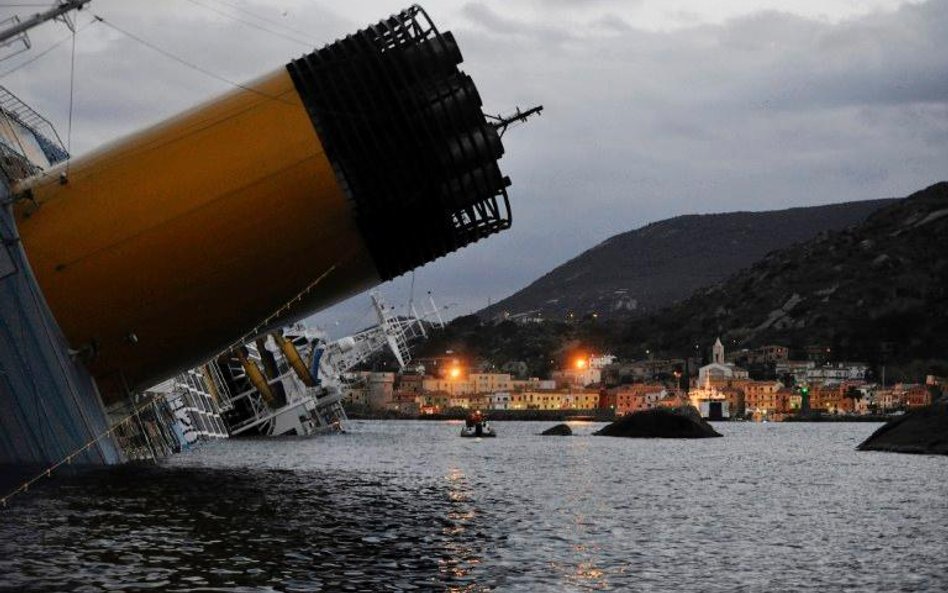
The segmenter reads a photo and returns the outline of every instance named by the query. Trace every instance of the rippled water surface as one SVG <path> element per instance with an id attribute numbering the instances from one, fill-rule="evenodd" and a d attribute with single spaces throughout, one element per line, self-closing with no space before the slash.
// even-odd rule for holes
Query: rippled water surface
<path id="1" fill-rule="evenodd" d="M 458 424 L 428 422 L 353 422 L 349 434 L 309 439 L 220 441 L 157 466 L 89 470 L 52 479 L 0 510 L 0 591 L 369 591 L 402 590 L 792 592 L 803 591 L 948 591 L 948 458 L 855 452 L 853 447 L 878 426 L 870 424 L 719 424 L 725 438 L 693 441 L 631 440 L 588 436 L 597 425 L 574 424 L 575 437 L 538 437 L 546 423 L 497 422 L 498 439 L 460 439 Z"/>

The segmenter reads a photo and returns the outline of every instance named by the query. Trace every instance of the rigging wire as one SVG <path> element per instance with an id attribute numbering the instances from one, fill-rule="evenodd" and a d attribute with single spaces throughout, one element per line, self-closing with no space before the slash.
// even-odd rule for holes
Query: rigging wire
<path id="1" fill-rule="evenodd" d="M 299 103 L 293 100 L 288 92 L 277 95 L 270 94 L 237 82 L 191 62 L 129 31 L 97 14 L 92 14 L 92 20 L 76 30 L 80 31 L 95 23 L 101 23 L 128 38 L 154 51 L 179 64 L 196 71 L 210 78 L 269 100 L 273 100 L 294 107 L 298 107 Z M 0 75 L 1 78 L 29 64 L 45 55 L 69 39 L 67 37 L 33 58 Z M 208 121 L 206 125 L 214 125 L 235 117 L 255 107 L 250 105 L 220 120 Z M 326 112 L 345 117 L 365 117 L 366 114 L 334 110 Z M 207 126 L 198 126 L 197 128 L 176 136 L 168 141 L 176 141 L 201 131 Z M 143 148 L 138 148 L 112 156 L 117 157 L 130 156 Z M 143 149 L 147 150 L 158 146 L 150 146 Z"/>
<path id="2" fill-rule="evenodd" d="M 190 3 L 248 26 L 275 36 L 304 46 L 311 49 L 316 44 L 283 34 L 248 20 L 242 19 L 234 15 L 203 3 L 199 0 L 186 0 Z"/>
<path id="3" fill-rule="evenodd" d="M 106 21 L 101 15 L 93 15 L 98 21 L 108 27 L 178 63 L 203 74 L 209 77 L 234 87 L 240 89 L 274 100 L 290 104 L 293 104 L 277 96 L 271 95 L 239 83 L 217 74 L 212 71 L 188 61 L 116 25 L 110 21 Z"/>
<path id="4" fill-rule="evenodd" d="M 117 25 L 98 14 L 93 14 L 94 22 L 99 22 L 132 40 L 158 53 L 179 64 L 203 74 L 208 77 L 269 100 L 276 101 L 294 108 L 301 108 L 300 103 L 294 99 L 293 91 L 286 91 L 276 95 L 270 94 L 249 86 L 236 82 L 190 62 L 135 34 Z M 143 151 L 155 149 L 168 143 L 180 140 L 210 127 L 239 116 L 248 111 L 254 109 L 258 105 L 249 105 L 229 114 L 222 118 L 215 118 L 200 122 L 193 128 L 160 143 L 137 147 L 110 155 L 113 161 L 118 159 L 125 158 Z M 351 118 L 364 118 L 366 114 L 360 113 L 326 109 L 326 113 Z"/>
<path id="5" fill-rule="evenodd" d="M 227 6 L 234 10 L 240 12 L 264 22 L 271 24 L 293 33 L 301 35 L 305 38 L 309 39 L 310 33 L 290 27 L 283 23 L 260 15 L 246 9 L 234 3 L 224 0 L 216 0 L 217 3 Z"/>

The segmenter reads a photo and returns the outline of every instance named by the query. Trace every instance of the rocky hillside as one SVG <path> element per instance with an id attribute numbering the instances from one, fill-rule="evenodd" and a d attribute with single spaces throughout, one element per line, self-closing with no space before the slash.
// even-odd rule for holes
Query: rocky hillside
<path id="1" fill-rule="evenodd" d="M 719 335 L 729 349 L 775 343 L 789 346 L 793 357 L 806 357 L 808 347 L 818 347 L 830 361 L 857 360 L 868 362 L 878 370 L 885 364 L 889 381 L 923 379 L 926 373 L 948 375 L 948 182 L 942 182 L 902 200 L 889 202 L 855 227 L 822 233 L 806 242 L 767 254 L 754 264 L 694 293 L 690 298 L 651 314 L 611 320 L 578 318 L 569 323 L 554 318 L 540 324 L 493 323 L 474 316 L 456 319 L 421 348 L 437 355 L 449 349 L 497 368 L 511 361 L 523 361 L 530 376 L 543 376 L 577 351 L 611 352 L 625 359 L 641 359 L 647 350 L 657 357 L 683 357 L 694 353 L 695 343 L 707 346 Z"/>
<path id="2" fill-rule="evenodd" d="M 549 318 L 565 318 L 571 311 L 576 317 L 595 312 L 601 317 L 648 313 L 687 297 L 697 289 L 711 285 L 750 265 L 768 253 L 814 237 L 823 232 L 842 229 L 861 222 L 871 213 L 892 201 L 874 200 L 774 211 L 680 216 L 614 236 L 553 270 L 524 289 L 479 313 L 484 318 L 537 310 Z"/>
<path id="3" fill-rule="evenodd" d="M 629 323 L 620 341 L 625 344 L 650 344 L 654 349 L 681 350 L 698 338 L 720 335 L 727 345 L 782 343 L 799 350 L 815 344 L 826 348 L 834 360 L 865 360 L 879 364 L 916 361 L 924 367 L 926 358 L 948 359 L 948 182 L 942 182 L 876 211 L 864 223 L 842 231 L 825 233 L 810 241 L 771 253 L 749 268 L 695 294 L 687 300 L 656 315 Z"/>

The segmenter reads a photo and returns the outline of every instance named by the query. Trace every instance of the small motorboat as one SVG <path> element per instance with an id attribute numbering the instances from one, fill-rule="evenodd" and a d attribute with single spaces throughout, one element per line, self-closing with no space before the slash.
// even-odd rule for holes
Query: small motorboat
<path id="1" fill-rule="evenodd" d="M 474 437 L 496 437 L 496 433 L 490 425 L 487 419 L 482 415 L 480 410 L 469 415 L 465 421 L 465 425 L 461 430 L 460 436 L 469 438 Z"/>

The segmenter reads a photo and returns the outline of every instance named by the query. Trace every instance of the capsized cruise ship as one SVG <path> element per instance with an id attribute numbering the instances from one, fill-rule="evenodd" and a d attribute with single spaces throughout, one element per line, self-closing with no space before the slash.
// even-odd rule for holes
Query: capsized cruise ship
<path id="1" fill-rule="evenodd" d="M 6 91 L 0 107 L 0 463 L 117 463 L 127 458 L 116 437 L 154 404 L 139 397 L 145 389 L 276 331 L 330 305 L 511 226 L 508 180 L 497 164 L 504 151 L 498 130 L 510 123 L 486 118 L 473 80 L 458 68 L 463 56 L 453 35 L 439 31 L 422 8 L 414 6 L 280 67 L 180 115 L 84 155 L 69 159 L 48 122 Z M 127 405 L 132 412 L 117 424 L 106 415 L 106 406 Z"/>

